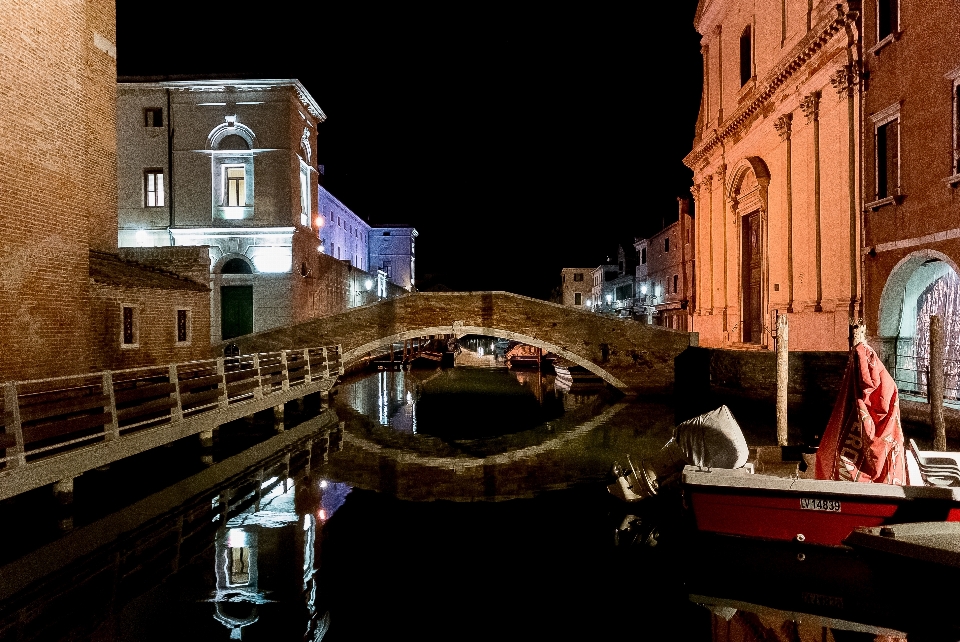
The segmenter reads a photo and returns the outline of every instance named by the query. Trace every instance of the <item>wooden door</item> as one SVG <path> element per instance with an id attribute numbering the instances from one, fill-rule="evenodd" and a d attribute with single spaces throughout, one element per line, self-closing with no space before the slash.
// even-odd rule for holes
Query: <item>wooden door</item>
<path id="1" fill-rule="evenodd" d="M 742 290 L 743 294 L 742 325 L 743 343 L 760 343 L 762 339 L 761 280 L 761 263 L 760 220 L 759 211 L 743 217 L 742 221 Z"/>
<path id="2" fill-rule="evenodd" d="M 251 333 L 253 329 L 253 286 L 222 286 L 220 290 L 221 300 L 221 325 L 222 339 L 227 339 Z"/>

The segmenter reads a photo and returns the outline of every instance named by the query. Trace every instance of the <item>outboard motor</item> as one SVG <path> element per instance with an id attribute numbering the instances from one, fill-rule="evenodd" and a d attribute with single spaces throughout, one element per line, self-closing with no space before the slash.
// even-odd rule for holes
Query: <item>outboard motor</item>
<path id="1" fill-rule="evenodd" d="M 745 464 L 749 455 L 749 449 L 739 426 L 727 406 L 723 405 L 716 409 L 683 422 L 675 428 L 673 437 L 653 456 L 641 459 L 639 466 L 635 466 L 628 455 L 629 470 L 625 470 L 615 463 L 614 470 L 616 481 L 607 487 L 611 494 L 627 502 L 634 502 L 657 494 L 661 488 L 670 486 L 678 482 L 684 465 L 693 465 L 705 468 L 739 468 Z"/>

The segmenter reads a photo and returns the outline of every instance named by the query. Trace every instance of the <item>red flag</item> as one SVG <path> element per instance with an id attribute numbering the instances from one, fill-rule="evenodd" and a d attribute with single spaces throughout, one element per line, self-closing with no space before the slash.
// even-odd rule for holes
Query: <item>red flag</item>
<path id="1" fill-rule="evenodd" d="M 816 458 L 816 479 L 887 483 L 905 485 L 904 443 L 896 384 L 873 349 L 863 342 L 857 344 L 851 352 L 839 394 L 821 441 Z"/>

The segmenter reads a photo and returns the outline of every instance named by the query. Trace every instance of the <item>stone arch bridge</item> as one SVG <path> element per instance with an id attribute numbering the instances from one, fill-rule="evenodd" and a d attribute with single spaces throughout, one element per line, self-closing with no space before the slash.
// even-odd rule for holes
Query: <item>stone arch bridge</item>
<path id="1" fill-rule="evenodd" d="M 368 355 L 386 353 L 393 344 L 412 338 L 446 334 L 461 336 L 475 334 L 507 338 L 538 347 L 583 366 L 626 394 L 669 393 L 674 387 L 674 358 L 692 345 L 697 345 L 697 335 L 600 315 L 506 292 L 481 292 L 411 293 L 298 324 L 237 337 L 214 346 L 221 352 L 229 343 L 238 346 L 241 354 L 333 344 L 342 344 L 346 368 Z"/>

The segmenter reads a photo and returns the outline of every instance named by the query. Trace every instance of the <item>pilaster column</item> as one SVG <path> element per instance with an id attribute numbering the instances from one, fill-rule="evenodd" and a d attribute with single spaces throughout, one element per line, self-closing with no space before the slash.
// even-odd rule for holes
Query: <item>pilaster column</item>
<path id="1" fill-rule="evenodd" d="M 812 123 L 813 127 L 814 186 L 814 217 L 816 246 L 815 255 L 816 296 L 815 311 L 822 311 L 822 253 L 820 177 L 821 172 L 819 150 L 819 104 L 821 95 L 819 91 L 815 91 L 801 98 L 800 105 L 808 123 Z"/>
<path id="2" fill-rule="evenodd" d="M 786 164 L 785 170 L 786 186 L 786 215 L 787 237 L 787 277 L 788 299 L 787 312 L 793 312 L 794 295 L 793 248 L 792 193 L 792 122 L 793 116 L 791 112 L 782 115 L 775 121 L 774 126 L 780 137 L 785 142 Z"/>

